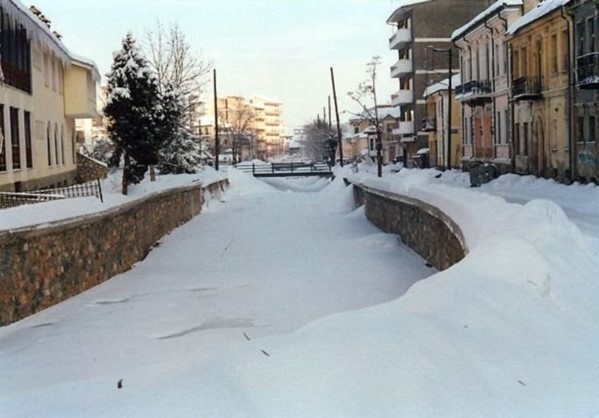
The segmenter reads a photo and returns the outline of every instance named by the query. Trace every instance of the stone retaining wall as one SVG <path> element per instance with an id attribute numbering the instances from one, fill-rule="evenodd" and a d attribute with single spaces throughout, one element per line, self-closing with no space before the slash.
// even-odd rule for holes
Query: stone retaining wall
<path id="1" fill-rule="evenodd" d="M 462 232 L 458 225 L 439 209 L 424 202 L 408 197 L 380 191 L 361 185 L 354 185 L 354 196 L 357 205 L 365 205 L 365 212 L 368 219 L 383 231 L 399 235 L 404 243 L 425 259 L 438 270 L 445 270 L 465 257 L 467 250 Z"/>
<path id="2" fill-rule="evenodd" d="M 137 262 L 145 258 L 154 245 L 166 234 L 178 226 L 188 221 L 201 212 L 206 193 L 221 193 L 228 184 L 227 180 L 204 187 L 200 185 L 170 190 L 150 195 L 143 199 L 96 214 L 53 223 L 43 227 L 32 227 L 0 232 L 0 326 L 9 324 L 80 293 L 120 273 L 127 271 Z"/>
<path id="3" fill-rule="evenodd" d="M 76 155 L 77 171 L 77 182 L 82 183 L 94 180 L 106 178 L 108 174 L 108 170 L 107 165 L 103 163 L 78 152 Z"/>

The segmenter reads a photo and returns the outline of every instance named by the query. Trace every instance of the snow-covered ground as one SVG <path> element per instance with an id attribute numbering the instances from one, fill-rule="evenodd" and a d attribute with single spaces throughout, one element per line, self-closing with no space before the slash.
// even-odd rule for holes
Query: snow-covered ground
<path id="1" fill-rule="evenodd" d="M 202 215 L 167 236 L 148 258 L 130 271 L 73 299 L 0 330 L 0 416 L 57 416 L 346 417 L 599 417 L 599 253 L 594 229 L 577 226 L 566 214 L 582 213 L 589 224 L 599 219 L 598 189 L 590 186 L 565 186 L 528 177 L 507 176 L 477 189 L 470 189 L 464 173 L 444 173 L 439 179 L 433 170 L 404 170 L 377 178 L 362 169 L 353 175 L 348 167 L 343 174 L 373 187 L 399 192 L 437 205 L 462 227 L 470 253 L 465 260 L 437 274 L 390 235 L 379 233 L 352 204 L 352 195 L 339 178 L 329 185 L 324 180 L 274 181 L 271 187 L 235 170 L 229 170 L 231 185 L 224 202 L 212 201 Z"/>

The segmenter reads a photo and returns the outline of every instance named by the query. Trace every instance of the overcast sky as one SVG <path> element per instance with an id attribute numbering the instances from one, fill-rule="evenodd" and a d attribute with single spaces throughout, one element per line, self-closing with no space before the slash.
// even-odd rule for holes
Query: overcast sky
<path id="1" fill-rule="evenodd" d="M 195 51 L 214 63 L 217 72 L 219 95 L 256 95 L 279 99 L 284 103 L 285 123 L 289 129 L 303 124 L 321 113 L 331 93 L 329 67 L 334 66 L 340 110 L 358 111 L 346 94 L 367 78 L 366 64 L 374 56 L 380 55 L 382 60 L 377 79 L 378 98 L 380 103 L 389 102 L 391 93 L 399 89 L 397 82 L 389 77 L 389 68 L 398 57 L 388 49 L 388 39 L 394 31 L 385 23 L 397 3 L 393 0 L 98 0 L 35 0 L 35 4 L 52 22 L 52 29 L 62 34 L 64 43 L 75 53 L 91 58 L 96 62 L 103 77 L 109 71 L 112 60 L 112 52 L 120 49 L 121 41 L 128 30 L 141 41 L 146 31 L 159 19 L 162 24 L 177 22 Z M 341 119 L 346 120 L 349 114 L 342 114 Z"/>

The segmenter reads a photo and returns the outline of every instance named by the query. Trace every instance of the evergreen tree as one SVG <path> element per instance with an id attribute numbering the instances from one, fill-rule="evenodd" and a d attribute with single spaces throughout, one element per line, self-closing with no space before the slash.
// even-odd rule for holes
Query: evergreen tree
<path id="1" fill-rule="evenodd" d="M 107 130 L 110 138 L 115 144 L 117 154 L 123 153 L 125 157 L 125 167 L 123 177 L 123 193 L 127 194 L 127 185 L 131 183 L 136 184 L 142 180 L 148 167 L 158 163 L 160 149 L 162 145 L 162 138 L 159 126 L 160 113 L 158 83 L 148 61 L 139 50 L 131 33 L 128 33 L 122 43 L 122 49 L 114 55 L 114 60 L 108 77 L 107 90 L 107 103 L 103 112 L 108 120 Z"/>
<path id="2" fill-rule="evenodd" d="M 200 164 L 199 145 L 187 128 L 188 118 L 186 110 L 187 106 L 187 102 L 184 96 L 179 89 L 175 88 L 172 83 L 168 83 L 161 94 L 160 119 L 160 133 L 163 139 L 163 147 L 160 152 L 160 160 L 159 167 L 161 174 L 168 174 L 195 173 L 197 168 Z"/>

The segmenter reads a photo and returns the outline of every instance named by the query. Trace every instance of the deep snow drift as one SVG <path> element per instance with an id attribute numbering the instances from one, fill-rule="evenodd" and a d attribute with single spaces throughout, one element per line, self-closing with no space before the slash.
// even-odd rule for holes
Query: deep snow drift
<path id="1" fill-rule="evenodd" d="M 439 206 L 462 227 L 470 254 L 460 263 L 404 289 L 427 273 L 420 260 L 397 244 L 393 236 L 377 233 L 359 211 L 351 211 L 351 192 L 338 180 L 316 193 L 281 192 L 234 171 L 230 173 L 232 186 L 223 203 L 213 202 L 199 218 L 172 233 L 147 259 L 130 272 L 60 305 L 0 331 L 0 416 L 36 416 L 377 417 L 451 416 L 456 417 L 591 417 L 599 415 L 599 256 L 594 237 L 585 236 L 553 200 L 534 200 L 522 205 L 485 193 L 495 186 L 474 190 L 451 184 L 450 174 L 437 179 L 427 171 L 409 170 L 379 178 L 347 170 L 345 174 L 370 186 L 406 194 Z M 564 188 L 571 192 L 569 210 L 584 207 L 596 197 L 596 188 Z M 291 235 L 308 238 L 295 247 L 287 246 Z M 520 195 L 534 196 L 534 181 L 529 188 L 520 187 Z M 116 381 L 123 378 L 123 389 L 117 390 Z M 302 184 L 303 190 L 321 186 Z"/>

